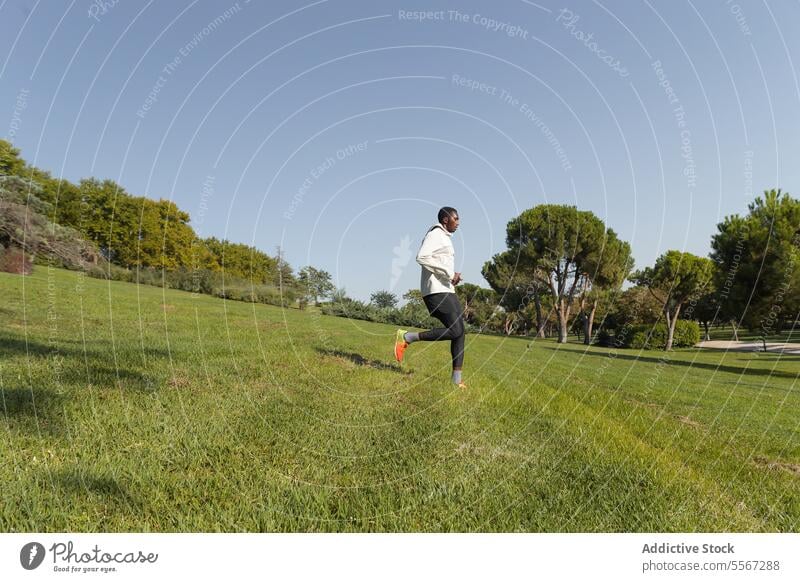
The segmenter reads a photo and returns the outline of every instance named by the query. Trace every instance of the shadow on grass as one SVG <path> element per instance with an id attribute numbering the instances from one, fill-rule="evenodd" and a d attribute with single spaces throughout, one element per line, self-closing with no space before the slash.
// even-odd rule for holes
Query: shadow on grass
<path id="1" fill-rule="evenodd" d="M 30 338 L 26 340 L 24 337 L 13 337 L 0 333 L 0 356 L 28 355 L 35 356 L 45 356 L 58 354 L 64 356 L 77 356 L 81 358 L 106 357 L 113 352 L 109 341 L 99 340 L 66 339 L 60 338 L 52 345 L 40 342 Z M 139 345 L 129 349 L 126 345 L 117 344 L 117 353 L 129 352 L 138 355 L 143 354 L 149 357 L 169 358 L 169 354 L 166 349 Z M 89 348 L 95 343 L 95 349 Z"/>
<path id="2" fill-rule="evenodd" d="M 18 388 L 5 388 L 0 391 L 0 413 L 11 428 L 20 428 L 35 434 L 40 432 L 50 435 L 58 435 L 64 433 L 63 416 L 63 409 L 64 397 L 52 391 L 44 389 Z"/>
<path id="3" fill-rule="evenodd" d="M 0 356 L 7 357 L 18 355 L 33 355 L 44 356 L 56 353 L 53 348 L 43 344 L 32 341 L 27 341 L 23 338 L 0 336 Z M 65 350 L 66 354 L 73 350 Z"/>
<path id="4" fill-rule="evenodd" d="M 61 383 L 82 386 L 92 384 L 99 387 L 126 388 L 152 393 L 154 386 L 162 384 L 159 380 L 138 370 L 120 366 L 113 367 L 113 352 L 109 349 L 104 351 L 84 349 L 84 345 L 72 347 L 65 345 L 59 341 L 52 345 L 37 341 L 0 334 L 0 358 L 21 357 L 29 358 L 29 364 L 36 358 L 41 360 L 36 364 L 48 367 L 52 377 Z M 167 351 L 159 348 L 138 348 L 132 351 L 137 356 L 142 354 L 155 359 L 168 357 Z M 62 358 L 67 361 L 56 364 L 56 360 L 47 360 L 56 357 Z M 129 351 L 121 349 L 117 353 L 128 355 Z"/>
<path id="5" fill-rule="evenodd" d="M 359 366 L 369 367 L 371 368 L 395 372 L 404 375 L 411 375 L 411 372 L 403 369 L 397 364 L 393 363 L 387 363 L 379 360 L 369 359 L 355 352 L 347 352 L 342 350 L 321 348 L 317 347 L 316 350 L 320 354 L 332 357 L 344 358 Z"/>
<path id="6" fill-rule="evenodd" d="M 692 361 L 665 358 L 622 354 L 619 349 L 613 359 L 659 364 L 670 366 L 679 366 L 723 372 L 740 375 L 764 376 L 796 379 L 799 374 L 775 370 L 752 368 L 748 368 L 726 365 Z M 573 349 L 566 347 L 557 347 L 557 348 L 546 346 L 545 349 L 556 351 L 567 351 L 582 355 L 605 358 L 609 357 L 607 352 L 596 352 L 589 349 Z M 666 354 L 669 352 L 660 352 Z"/>
<path id="7" fill-rule="evenodd" d="M 796 362 L 800 361 L 800 354 L 767 352 L 753 352 L 753 357 L 748 358 L 744 357 L 737 358 L 738 360 L 747 361 L 784 362 L 782 361 L 792 362 Z"/>
<path id="8" fill-rule="evenodd" d="M 115 477 L 107 475 L 96 475 L 83 468 L 73 468 L 56 473 L 52 476 L 54 484 L 66 493 L 77 494 L 85 494 L 91 496 L 100 496 L 112 502 L 136 508 L 141 505 Z"/>

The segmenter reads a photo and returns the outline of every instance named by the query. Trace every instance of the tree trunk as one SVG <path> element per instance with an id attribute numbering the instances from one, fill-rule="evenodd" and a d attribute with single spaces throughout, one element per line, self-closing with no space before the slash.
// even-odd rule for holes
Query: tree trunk
<path id="1" fill-rule="evenodd" d="M 670 313 L 669 309 L 665 309 L 665 315 L 667 320 L 668 328 L 668 332 L 666 344 L 665 351 L 671 351 L 673 342 L 674 331 L 679 314 L 680 310 L 680 304 L 675 309 L 674 315 Z"/>
<path id="2" fill-rule="evenodd" d="M 673 327 L 673 321 L 670 314 L 669 310 L 665 309 L 664 311 L 667 323 L 667 338 L 665 347 L 665 351 L 669 351 L 672 347 L 673 335 L 674 328 Z"/>
<path id="3" fill-rule="evenodd" d="M 703 323 L 705 331 L 704 341 L 710 341 L 710 336 L 708 322 L 703 321 Z"/>
<path id="4" fill-rule="evenodd" d="M 581 325 L 583 337 L 583 343 L 588 346 L 589 342 L 590 335 L 589 328 L 589 319 L 587 314 L 584 311 L 581 315 L 582 322 L 581 320 L 582 325 Z"/>
<path id="5" fill-rule="evenodd" d="M 739 341 L 737 324 L 735 320 L 732 320 L 731 322 L 733 329 L 734 337 L 734 341 Z"/>
<path id="6" fill-rule="evenodd" d="M 567 330 L 567 314 L 565 311 L 563 304 L 557 309 L 558 325 L 558 343 L 566 343 L 568 331 Z"/>
<path id="7" fill-rule="evenodd" d="M 543 318 L 541 304 L 541 299 L 539 295 L 538 290 L 534 289 L 534 299 L 537 322 L 537 338 L 544 338 L 545 334 L 544 329 L 546 321 Z"/>
<path id="8" fill-rule="evenodd" d="M 507 314 L 507 315 L 504 321 L 504 331 L 507 336 L 510 336 L 513 330 L 515 318 L 514 314 Z"/>
<path id="9" fill-rule="evenodd" d="M 589 346 L 592 342 L 593 336 L 593 322 L 595 315 L 597 307 L 597 299 L 592 304 L 591 309 L 588 316 L 584 315 L 584 344 Z"/>

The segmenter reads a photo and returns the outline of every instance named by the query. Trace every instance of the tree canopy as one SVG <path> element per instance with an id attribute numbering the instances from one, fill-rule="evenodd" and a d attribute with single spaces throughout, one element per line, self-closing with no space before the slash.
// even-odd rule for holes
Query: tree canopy
<path id="1" fill-rule="evenodd" d="M 502 261 L 495 269 L 490 265 L 484 267 L 484 272 L 497 281 L 508 277 L 509 267 L 514 274 L 519 270 L 526 282 L 526 294 L 538 295 L 542 283 L 546 284 L 552 300 L 552 307 L 558 319 L 558 342 L 566 342 L 569 320 L 576 301 L 594 288 L 617 287 L 622 284 L 632 265 L 629 243 L 619 240 L 616 234 L 591 212 L 579 210 L 572 206 L 550 204 L 537 206 L 522 213 L 508 223 L 506 240 L 509 254 L 499 257 Z M 579 305 L 589 323 L 597 306 L 596 299 Z M 515 261 L 513 267 L 508 264 L 511 260 Z"/>
<path id="2" fill-rule="evenodd" d="M 222 275 L 227 279 L 259 285 L 282 285 L 284 289 L 294 288 L 296 282 L 291 268 L 281 256 L 274 257 L 250 245 L 212 238 L 201 239 L 191 226 L 190 215 L 170 200 L 131 195 L 120 185 L 111 180 L 83 179 L 77 184 L 52 177 L 49 172 L 27 165 L 13 146 L 5 140 L 0 140 L 0 175 L 8 186 L 4 191 L 6 243 L 12 244 L 11 234 L 23 228 L 15 224 L 26 217 L 26 209 L 37 214 L 29 219 L 30 224 L 41 225 L 50 224 L 53 232 L 60 228 L 62 242 L 55 244 L 53 237 L 38 237 L 39 244 L 34 248 L 64 255 L 63 265 L 82 265 L 64 245 L 68 239 L 82 239 L 86 241 L 79 251 L 89 258 L 95 246 L 103 258 L 114 265 L 128 269 L 150 268 L 171 271 L 199 271 Z M 325 272 L 314 270 L 318 297 L 328 292 L 318 275 Z M 97 260 L 90 257 L 91 264 L 96 264 Z M 35 246 L 28 244 L 29 253 Z"/>
<path id="3" fill-rule="evenodd" d="M 330 274 L 326 271 L 317 269 L 311 266 L 307 266 L 298 271 L 298 281 L 301 288 L 305 293 L 307 297 L 317 303 L 322 299 L 328 297 L 334 292 L 335 288 Z"/>
<path id="4" fill-rule="evenodd" d="M 715 279 L 721 316 L 753 329 L 761 329 L 764 335 L 770 335 L 786 321 L 796 317 L 800 309 L 800 201 L 779 190 L 770 190 L 750 204 L 746 216 L 732 215 L 716 226 L 718 231 L 712 238 L 710 255 L 717 267 Z"/>
<path id="5" fill-rule="evenodd" d="M 698 299 L 707 291 L 713 275 L 714 265 L 710 259 L 671 249 L 659 257 L 653 267 L 647 267 L 633 274 L 631 280 L 637 284 L 646 287 L 662 306 L 668 328 L 668 335 L 665 350 L 671 350 L 676 322 L 684 305 L 692 299 Z"/>
<path id="6" fill-rule="evenodd" d="M 371 303 L 380 308 L 393 308 L 397 306 L 398 302 L 396 295 L 388 291 L 383 290 L 381 291 L 377 291 L 371 294 L 370 299 Z"/>

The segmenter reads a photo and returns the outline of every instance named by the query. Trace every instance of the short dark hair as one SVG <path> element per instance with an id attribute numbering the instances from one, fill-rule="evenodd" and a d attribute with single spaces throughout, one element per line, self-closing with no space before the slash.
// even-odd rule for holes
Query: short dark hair
<path id="1" fill-rule="evenodd" d="M 457 209 L 450 207 L 442 207 L 438 213 L 438 219 L 439 223 L 442 223 L 446 216 L 452 216 L 457 213 Z"/>

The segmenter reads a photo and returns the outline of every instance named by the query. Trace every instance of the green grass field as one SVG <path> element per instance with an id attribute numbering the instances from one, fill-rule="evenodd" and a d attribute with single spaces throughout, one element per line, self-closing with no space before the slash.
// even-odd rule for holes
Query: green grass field
<path id="1" fill-rule="evenodd" d="M 800 531 L 800 357 L 690 350 L 671 353 L 619 351 L 514 338 L 468 336 L 465 373 L 470 389 L 458 391 L 449 384 L 449 347 L 446 342 L 411 345 L 402 369 L 390 357 L 394 327 L 141 286 L 83 278 L 75 273 L 38 267 L 31 277 L 0 274 L 0 390 L 2 410 L 0 531 Z"/>
<path id="2" fill-rule="evenodd" d="M 796 328 L 790 327 L 778 333 L 774 333 L 764 336 L 760 330 L 754 330 L 740 329 L 738 332 L 739 341 L 746 341 L 750 342 L 755 341 L 759 342 L 763 340 L 769 342 L 800 343 L 800 330 Z M 711 340 L 733 341 L 735 337 L 733 328 L 727 325 L 716 327 L 710 327 L 709 334 Z M 704 332 L 701 326 L 701 340 Z"/>

